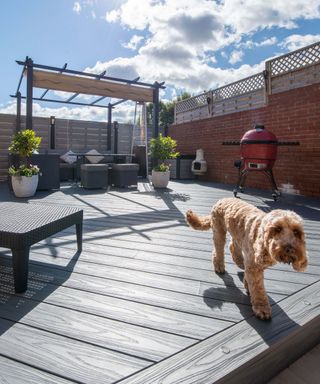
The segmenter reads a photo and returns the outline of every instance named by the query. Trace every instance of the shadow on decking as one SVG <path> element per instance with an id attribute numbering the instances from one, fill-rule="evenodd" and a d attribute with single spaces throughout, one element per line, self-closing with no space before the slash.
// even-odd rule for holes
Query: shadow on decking
<path id="1" fill-rule="evenodd" d="M 29 271 L 28 290 L 21 294 L 16 294 L 14 290 L 11 251 L 0 251 L 0 258 L 1 263 L 0 268 L 0 310 L 2 319 L 0 323 L 0 336 L 9 329 L 17 322 L 18 322 L 49 296 L 66 281 L 67 281 L 73 272 L 74 267 L 80 255 L 80 252 L 76 251 L 67 264 L 64 269 L 65 273 L 64 278 L 59 280 L 59 286 L 54 280 L 56 279 L 54 273 L 38 273 Z M 33 261 L 32 264 L 32 268 L 37 267 L 49 267 L 48 263 L 37 262 Z M 76 241 L 71 242 L 74 243 L 76 248 Z"/>
<path id="2" fill-rule="evenodd" d="M 38 272 L 43 266 L 46 271 L 51 264 L 32 260 L 30 264 L 28 290 L 22 294 L 15 294 L 13 280 L 11 250 L 0 251 L 0 307 L 2 320 L 0 324 L 0 335 L 4 333 L 17 322 L 24 322 L 23 318 L 55 291 L 67 281 L 72 274 L 80 254 L 76 251 L 64 267 L 58 267 L 61 272 L 58 278 L 55 272 Z M 117 219 L 121 218 L 121 221 L 113 222 L 109 228 L 114 229 L 125 227 L 129 229 L 124 233 L 106 235 L 105 233 L 91 237 L 90 241 L 122 236 L 126 234 L 136 233 L 145 238 L 150 239 L 145 232 L 152 231 L 159 228 L 171 228 L 179 226 L 185 221 L 184 215 L 175 207 L 173 200 L 186 201 L 191 197 L 185 194 L 173 193 L 169 190 L 165 190 L 161 195 L 154 191 L 138 192 L 140 194 L 151 194 L 164 201 L 167 208 L 159 210 L 141 202 L 140 203 L 128 197 L 136 191 L 119 189 L 116 195 L 112 191 L 108 193 L 123 201 L 148 210 L 148 212 L 139 213 L 139 212 L 113 216 Z M 101 209 L 98 205 L 88 201 L 83 197 L 90 195 L 95 196 L 104 195 L 106 191 L 89 191 L 78 188 L 73 187 L 62 189 L 63 194 L 67 195 L 103 216 L 88 219 L 84 218 L 84 224 L 88 224 L 84 232 L 105 230 L 105 219 L 111 217 L 106 210 Z M 53 243 L 53 239 L 63 236 L 66 232 L 62 232 L 43 241 L 50 247 L 50 256 L 58 257 L 58 250 Z M 140 224 L 160 223 L 160 225 L 149 229 L 145 228 L 140 230 L 127 223 L 136 222 Z M 54 191 L 39 191 L 36 196 L 37 200 L 55 193 Z M 5 200 L 22 201 L 21 199 L 17 199 L 5 190 L 2 196 Z M 75 242 L 64 238 L 57 247 L 62 247 Z M 44 244 L 35 244 L 32 249 L 42 249 Z M 167 223 L 173 219 L 176 223 Z M 23 199 L 27 203 L 29 199 Z"/>
<path id="3" fill-rule="evenodd" d="M 237 286 L 234 282 L 233 277 L 226 272 L 223 274 L 217 274 L 225 283 L 226 287 L 213 287 L 208 289 L 204 291 L 204 295 L 203 299 L 206 304 L 211 308 L 218 303 L 208 300 L 208 297 L 214 297 L 217 295 L 221 295 L 227 290 L 231 287 L 233 290 L 236 298 L 233 302 L 238 306 L 239 310 L 242 315 L 244 319 L 260 336 L 266 344 L 271 345 L 272 341 L 270 337 L 270 331 L 275 325 L 275 320 L 269 320 L 265 321 L 257 319 L 254 315 L 248 316 L 248 312 L 243 305 L 237 305 L 242 302 L 248 303 L 249 299 L 248 295 L 243 293 Z M 300 327 L 296 322 L 289 318 L 276 302 L 269 297 L 269 301 L 272 306 L 272 311 L 277 313 L 288 329 L 296 329 Z M 238 276 L 242 282 L 244 277 L 244 272 L 238 272 Z M 221 302 L 221 307 L 223 306 L 223 302 Z"/>

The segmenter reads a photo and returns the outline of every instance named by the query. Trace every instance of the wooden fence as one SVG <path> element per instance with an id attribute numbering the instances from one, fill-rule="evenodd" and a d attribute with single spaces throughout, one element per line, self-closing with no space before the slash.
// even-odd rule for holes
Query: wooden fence
<path id="1" fill-rule="evenodd" d="M 259 108 L 267 104 L 269 95 L 320 82 L 320 42 L 319 42 L 271 60 L 265 63 L 265 71 L 217 89 L 177 102 L 175 106 L 175 124 L 216 116 L 228 114 L 245 110 Z"/>
<path id="2" fill-rule="evenodd" d="M 49 136 L 50 138 L 50 129 L 49 118 L 38 117 L 33 118 L 35 132 L 42 137 L 40 152 L 63 153 L 70 149 L 76 152 L 85 152 L 91 149 L 95 149 L 102 153 L 110 152 L 107 149 L 107 123 L 89 121 L 60 119 L 56 118 L 55 131 L 55 149 L 49 149 L 50 145 Z M 7 180 L 8 168 L 8 148 L 11 138 L 15 131 L 16 119 L 16 115 L 0 114 L 0 180 Z M 119 124 L 118 137 L 118 153 L 131 153 L 132 124 Z M 113 153 L 114 141 L 113 128 L 111 139 L 112 147 L 111 151 Z M 21 128 L 25 130 L 25 120 L 22 116 Z"/>

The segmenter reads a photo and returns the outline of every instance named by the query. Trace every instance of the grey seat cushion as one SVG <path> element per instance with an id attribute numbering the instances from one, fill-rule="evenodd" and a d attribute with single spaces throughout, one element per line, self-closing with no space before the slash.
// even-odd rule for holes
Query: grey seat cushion
<path id="1" fill-rule="evenodd" d="M 81 167 L 81 172 L 89 172 L 104 171 L 108 171 L 109 166 L 107 165 L 109 164 L 82 164 Z"/>
<path id="2" fill-rule="evenodd" d="M 139 164 L 129 163 L 127 164 L 113 164 L 112 166 L 112 170 L 115 171 L 138 171 L 139 169 Z"/>

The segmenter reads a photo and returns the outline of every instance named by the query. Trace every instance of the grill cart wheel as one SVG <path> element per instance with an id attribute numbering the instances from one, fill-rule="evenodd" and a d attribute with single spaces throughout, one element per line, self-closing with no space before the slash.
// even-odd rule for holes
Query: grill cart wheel
<path id="1" fill-rule="evenodd" d="M 274 201 L 278 201 L 281 196 L 281 192 L 278 190 L 274 190 L 272 194 L 272 196 L 274 200 Z"/>

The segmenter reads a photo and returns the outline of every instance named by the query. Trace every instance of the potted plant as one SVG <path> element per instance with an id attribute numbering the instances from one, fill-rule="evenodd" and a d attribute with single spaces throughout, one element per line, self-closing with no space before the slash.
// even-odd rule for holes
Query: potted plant
<path id="1" fill-rule="evenodd" d="M 41 137 L 37 137 L 34 131 L 27 129 L 16 133 L 12 138 L 11 143 L 8 149 L 11 154 L 15 154 L 19 156 L 19 165 L 12 165 L 9 169 L 9 174 L 11 177 L 14 194 L 18 197 L 29 197 L 34 195 L 37 188 L 40 170 L 37 165 L 30 164 L 29 158 L 32 154 L 35 151 L 39 148 L 41 141 Z"/>
<path id="2" fill-rule="evenodd" d="M 158 160 L 158 164 L 153 168 L 152 173 L 152 184 L 157 188 L 166 188 L 170 179 L 170 175 L 169 164 L 166 163 L 166 160 L 175 158 L 180 155 L 176 150 L 177 144 L 175 140 L 168 136 L 164 137 L 161 133 L 157 138 L 152 138 L 150 141 L 150 153 L 153 158 Z"/>

